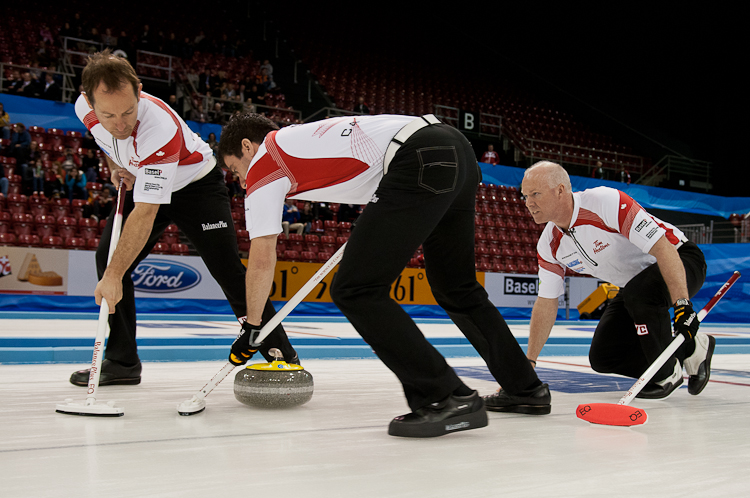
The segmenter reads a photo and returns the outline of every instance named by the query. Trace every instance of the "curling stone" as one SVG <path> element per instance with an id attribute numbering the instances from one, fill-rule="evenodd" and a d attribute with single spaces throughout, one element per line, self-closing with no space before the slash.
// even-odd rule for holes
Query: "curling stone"
<path id="1" fill-rule="evenodd" d="M 236 374 L 234 382 L 234 394 L 236 399 L 242 403 L 249 406 L 267 408 L 275 408 L 299 406 L 309 401 L 313 394 L 313 376 L 300 365 L 286 363 L 278 350 L 272 348 L 269 352 L 277 359 L 270 363 L 260 363 L 247 366 Z"/>

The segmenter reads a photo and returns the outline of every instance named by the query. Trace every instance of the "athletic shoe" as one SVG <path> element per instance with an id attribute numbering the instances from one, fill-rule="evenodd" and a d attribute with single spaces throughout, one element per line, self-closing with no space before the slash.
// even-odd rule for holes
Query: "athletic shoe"
<path id="1" fill-rule="evenodd" d="M 665 399 L 671 395 L 683 382 L 682 367 L 679 361 L 675 357 L 674 362 L 674 369 L 672 374 L 665 379 L 660 381 L 650 382 L 636 395 L 636 398 L 647 399 Z"/>
<path id="2" fill-rule="evenodd" d="M 116 362 L 106 359 L 102 362 L 99 382 L 99 386 L 114 385 L 135 385 L 141 383 L 141 374 L 142 368 L 140 362 L 131 367 L 125 367 Z M 73 373 L 70 378 L 71 383 L 78 386 L 88 386 L 90 369 L 78 371 Z"/>
<path id="3" fill-rule="evenodd" d="M 692 395 L 697 395 L 702 392 L 709 380 L 712 356 L 715 348 L 716 341 L 714 337 L 703 333 L 697 333 L 695 339 L 695 349 L 692 355 L 685 359 L 684 364 L 686 372 L 689 376 L 688 383 L 688 392 Z"/>
<path id="4" fill-rule="evenodd" d="M 521 392 L 516 395 L 512 395 L 502 389 L 490 395 L 484 397 L 485 404 L 488 410 L 498 412 L 509 412 L 536 415 L 542 415 L 551 413 L 551 396 L 548 385 L 546 383 L 533 389 L 526 390 Z"/>
<path id="5" fill-rule="evenodd" d="M 470 396 L 459 396 L 451 395 L 437 403 L 425 406 L 411 413 L 394 418 L 389 425 L 388 434 L 393 436 L 410 437 L 434 437 L 456 432 L 484 427 L 488 425 L 488 421 L 484 403 L 475 390 Z"/>

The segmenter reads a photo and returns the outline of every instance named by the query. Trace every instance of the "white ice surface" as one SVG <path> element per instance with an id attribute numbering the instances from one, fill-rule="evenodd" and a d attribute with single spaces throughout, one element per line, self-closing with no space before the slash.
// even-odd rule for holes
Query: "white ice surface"
<path id="1" fill-rule="evenodd" d="M 700 396 L 691 396 L 683 388 L 665 401 L 636 400 L 633 404 L 649 413 L 649 424 L 628 429 L 592 425 L 575 418 L 575 407 L 584 402 L 617 402 L 623 392 L 569 394 L 553 391 L 553 412 L 545 417 L 489 413 L 489 427 L 432 439 L 391 438 L 386 432 L 390 418 L 408 411 L 397 380 L 378 360 L 310 360 L 303 365 L 315 378 L 315 393 L 308 405 L 284 410 L 253 409 L 236 401 L 232 393 L 233 373 L 207 399 L 207 410 L 191 417 L 179 417 L 175 406 L 193 395 L 224 365 L 220 362 L 145 363 L 142 385 L 101 387 L 100 402 L 114 401 L 126 411 L 122 418 L 81 417 L 55 413 L 55 405 L 70 397 L 84 402 L 85 391 L 66 382 L 77 364 L 0 365 L 3 399 L 0 405 L 0 497 L 225 497 L 234 496 L 365 497 L 624 496 L 746 496 L 750 487 L 750 372 L 748 355 L 715 355 L 713 365 L 720 371 Z M 589 372 L 585 357 L 544 357 L 540 367 Z M 498 387 L 492 382 L 466 377 L 467 384 L 486 395 Z M 479 358 L 455 358 L 448 361 L 455 366 L 483 365 Z"/>

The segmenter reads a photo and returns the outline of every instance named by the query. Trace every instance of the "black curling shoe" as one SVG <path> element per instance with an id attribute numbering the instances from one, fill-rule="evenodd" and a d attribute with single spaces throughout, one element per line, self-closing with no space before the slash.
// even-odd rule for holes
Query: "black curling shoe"
<path id="1" fill-rule="evenodd" d="M 116 362 L 106 359 L 102 362 L 99 382 L 99 386 L 114 385 L 135 385 L 141 383 L 141 374 L 142 368 L 140 362 L 131 367 L 125 367 Z M 90 369 L 74 372 L 69 379 L 71 383 L 78 386 L 88 386 Z"/>
<path id="2" fill-rule="evenodd" d="M 498 412 L 509 412 L 536 415 L 542 415 L 551 413 L 551 396 L 548 385 L 546 383 L 536 388 L 520 392 L 516 395 L 512 395 L 501 389 L 494 393 L 483 398 L 486 406 L 488 410 Z"/>
<path id="3" fill-rule="evenodd" d="M 393 436 L 410 437 L 436 437 L 451 433 L 484 427 L 488 425 L 488 421 L 484 403 L 475 390 L 470 396 L 459 396 L 451 395 L 439 402 L 420 408 L 414 412 L 394 418 L 389 425 L 388 434 Z"/>

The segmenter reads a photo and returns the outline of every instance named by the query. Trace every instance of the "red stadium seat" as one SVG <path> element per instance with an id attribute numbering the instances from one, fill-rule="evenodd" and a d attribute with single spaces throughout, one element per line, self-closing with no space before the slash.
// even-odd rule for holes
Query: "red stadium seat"
<path id="1" fill-rule="evenodd" d="M 325 220 L 323 223 L 325 234 L 334 237 L 338 236 L 339 231 L 338 227 L 338 223 L 332 220 Z"/>
<path id="2" fill-rule="evenodd" d="M 336 248 L 336 241 L 335 237 L 325 235 L 320 238 L 321 242 L 321 251 L 329 252 L 331 253 L 335 252 Z"/>
<path id="3" fill-rule="evenodd" d="M 40 244 L 40 239 L 38 235 L 34 234 L 29 234 L 25 235 L 19 235 L 17 238 L 17 245 L 25 247 L 38 247 Z"/>
<path id="4" fill-rule="evenodd" d="M 16 244 L 16 236 L 14 233 L 10 233 L 0 232 L 0 245 L 13 246 Z"/>
<path id="5" fill-rule="evenodd" d="M 80 237 L 70 237 L 65 240 L 65 249 L 80 250 L 86 249 L 87 244 L 86 240 Z"/>
<path id="6" fill-rule="evenodd" d="M 285 250 L 284 252 L 283 259 L 287 261 L 299 261 L 300 259 L 300 255 L 298 251 L 290 250 Z"/>
<path id="7" fill-rule="evenodd" d="M 315 220 L 311 222 L 311 225 L 310 232 L 314 234 L 321 235 L 325 234 L 325 229 L 324 224 L 322 220 Z"/>
<path id="8" fill-rule="evenodd" d="M 303 248 L 304 236 L 297 234 L 289 234 L 286 244 L 288 249 L 293 251 L 302 252 Z"/>
<path id="9" fill-rule="evenodd" d="M 174 244 L 179 243 L 179 235 L 176 233 L 170 233 L 164 232 L 160 238 L 159 241 L 167 244 L 171 247 Z"/>
<path id="10" fill-rule="evenodd" d="M 45 236 L 41 238 L 41 243 L 42 247 L 51 248 L 64 248 L 64 239 L 59 236 Z"/>
<path id="11" fill-rule="evenodd" d="M 154 246 L 151 251 L 152 254 L 163 254 L 163 255 L 171 253 L 170 249 L 170 245 L 162 242 L 157 242 Z"/>
<path id="12" fill-rule="evenodd" d="M 173 254 L 178 255 L 188 255 L 189 253 L 189 248 L 186 244 L 182 243 L 175 243 L 171 245 L 171 250 Z"/>

